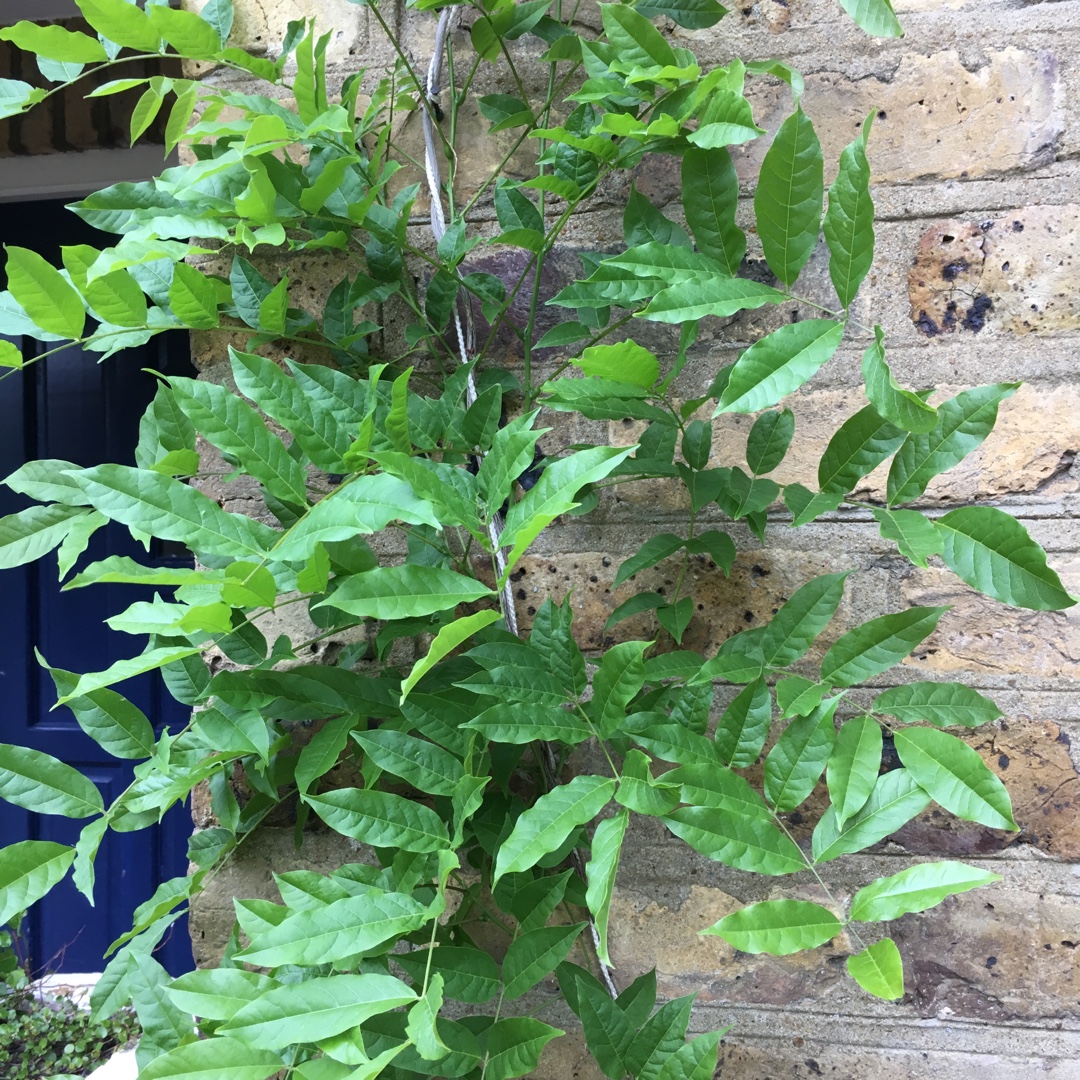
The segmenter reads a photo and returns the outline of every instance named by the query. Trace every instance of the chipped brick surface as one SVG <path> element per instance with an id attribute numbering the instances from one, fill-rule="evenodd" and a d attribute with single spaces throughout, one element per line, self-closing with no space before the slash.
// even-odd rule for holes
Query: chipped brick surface
<path id="1" fill-rule="evenodd" d="M 1080 268 L 1077 263 L 1077 246 L 1080 241 L 1080 206 L 1073 205 L 1023 207 L 1004 216 L 980 221 L 946 221 L 937 223 L 923 234 L 908 278 L 912 323 L 928 339 L 955 333 L 977 334 L 985 330 L 1016 334 L 1047 334 L 1080 328 Z"/>

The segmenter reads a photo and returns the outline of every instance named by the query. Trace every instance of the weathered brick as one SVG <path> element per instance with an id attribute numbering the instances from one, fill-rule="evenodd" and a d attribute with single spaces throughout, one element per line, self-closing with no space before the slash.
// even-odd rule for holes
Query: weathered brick
<path id="1" fill-rule="evenodd" d="M 613 592 L 612 583 L 624 556 L 597 552 L 580 552 L 554 559 L 539 555 L 526 556 L 512 576 L 522 629 L 530 627 L 535 609 L 548 594 L 558 601 L 571 591 L 577 641 L 588 650 L 619 640 L 650 639 L 660 634 L 670 647 L 675 647 L 666 633 L 660 632 L 651 613 L 623 620 L 605 634 L 604 626 L 615 608 L 637 592 L 652 591 L 673 597 L 680 574 L 680 556 L 638 574 Z M 727 636 L 749 627 L 763 625 L 798 586 L 811 577 L 851 567 L 851 558 L 840 560 L 825 553 L 775 552 L 769 549 L 740 555 L 729 578 L 705 555 L 690 555 L 681 595 L 693 596 L 696 608 L 681 645 L 710 656 Z"/>
<path id="2" fill-rule="evenodd" d="M 947 673 L 964 671 L 1031 675 L 1043 678 L 1074 677 L 1080 672 L 1080 617 L 1077 608 L 1056 612 L 1037 612 L 1008 607 L 973 591 L 946 569 L 913 569 L 902 584 L 903 601 L 912 604 L 950 604 L 952 609 L 923 646 L 926 668 L 947 678 Z M 1080 560 L 1075 556 L 1058 556 L 1052 560 L 1066 588 L 1075 593 L 1080 585 Z"/>
<path id="3" fill-rule="evenodd" d="M 239 0 L 235 3 L 236 17 L 229 45 L 244 48 L 254 53 L 268 52 L 273 58 L 278 54 L 289 21 L 315 17 L 322 32 L 333 31 L 326 55 L 329 63 L 341 63 L 359 55 L 367 44 L 367 16 L 363 8 L 344 0 Z M 200 12 L 208 0 L 185 0 L 184 7 Z"/>
<path id="4" fill-rule="evenodd" d="M 834 173 L 841 149 L 856 136 L 867 113 L 877 112 L 869 156 L 875 182 L 903 183 L 925 178 L 972 178 L 1034 168 L 1053 159 L 1055 143 L 1064 131 L 1063 89 L 1058 60 L 1052 53 L 1029 51 L 1011 46 L 986 53 L 986 64 L 971 72 L 956 49 L 947 48 L 927 55 L 915 52 L 904 54 L 889 77 L 849 78 L 841 67 L 809 75 L 804 105 L 821 138 L 828 173 Z M 789 91 L 753 85 L 750 91 L 758 123 L 772 132 L 791 109 Z M 735 149 L 735 159 L 744 183 L 756 175 L 768 144 L 764 138 Z"/>
<path id="5" fill-rule="evenodd" d="M 763 1077 L 803 1080 L 826 1077 L 830 1080 L 920 1080 L 925 1077 L 945 1075 L 951 1080 L 1014 1080 L 1038 1076 L 1047 1080 L 1076 1080 L 1075 1063 L 1069 1058 L 1048 1059 L 1041 1054 L 1035 1039 L 1026 1040 L 1028 1045 L 1015 1054 L 905 1049 L 901 1047 L 877 1048 L 851 1045 L 829 1035 L 840 1034 L 834 1016 L 823 1016 L 807 1026 L 814 1032 L 807 1037 L 796 1036 L 781 1040 L 765 1035 L 761 1042 L 742 1042 L 737 1028 L 722 1044 L 719 1075 L 726 1080 L 759 1080 Z"/>
<path id="6" fill-rule="evenodd" d="M 911 317 L 916 328 L 926 337 L 965 332 L 977 333 L 984 329 L 1020 334 L 1075 330 L 1080 324 L 1080 270 L 1076 263 L 1077 244 L 1080 239 L 1080 206 L 1073 204 L 1061 206 L 1029 206 L 995 219 L 939 222 L 923 235 L 909 277 Z"/>
<path id="7" fill-rule="evenodd" d="M 1053 721 L 1034 722 L 1013 717 L 965 735 L 965 741 L 976 750 L 1007 786 L 1020 832 L 1016 834 L 985 828 L 935 809 L 925 812 L 890 838 L 909 853 L 947 858 L 963 858 L 994 853 L 1013 845 L 1027 845 L 1054 857 L 1080 860 L 1080 775 L 1070 755 L 1070 736 Z"/>
<path id="8" fill-rule="evenodd" d="M 1051 386 L 1027 382 L 1000 406 L 997 423 L 985 442 L 958 465 L 932 480 L 923 501 L 944 503 L 1020 493 L 1065 494 L 1078 490 L 1077 478 L 1071 474 L 1076 452 L 1075 423 L 1080 411 L 1080 387 L 1070 382 Z M 770 477 L 780 484 L 799 483 L 817 491 L 817 466 L 829 442 L 842 423 L 867 403 L 860 384 L 849 389 L 818 389 L 812 384 L 781 402 L 795 413 L 796 434 L 788 455 Z M 618 498 L 622 504 L 673 513 L 688 512 L 689 502 L 683 485 L 672 481 L 649 481 L 619 486 Z M 746 440 L 756 416 L 727 414 L 714 418 L 711 466 L 745 465 Z M 858 484 L 852 496 L 881 502 L 885 497 L 889 465 L 887 461 Z M 643 425 L 612 422 L 607 435 L 613 444 L 628 445 L 639 439 Z M 939 403 L 966 388 L 941 384 L 931 401 Z M 709 409 L 702 409 L 697 416 L 708 418 Z M 717 365 L 702 362 L 710 371 Z"/>

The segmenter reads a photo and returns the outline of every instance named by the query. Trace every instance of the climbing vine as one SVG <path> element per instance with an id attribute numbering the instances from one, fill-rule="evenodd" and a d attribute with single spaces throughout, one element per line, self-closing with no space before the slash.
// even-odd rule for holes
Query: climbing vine
<path id="1" fill-rule="evenodd" d="M 60 705 L 107 751 L 134 764 L 132 784 L 108 807 L 90 779 L 42 751 L 0 747 L 0 796 L 22 808 L 86 821 L 75 847 L 31 839 L 0 850 L 0 924 L 12 919 L 69 875 L 92 898 L 95 854 L 107 830 L 139 831 L 205 785 L 216 821 L 190 840 L 191 874 L 163 882 L 116 944 L 92 1002 L 99 1016 L 133 1002 L 144 1033 L 138 1051 L 141 1080 L 209 1076 L 224 1080 L 450 1077 L 503 1080 L 529 1073 L 558 1030 L 526 994 L 553 973 L 600 1069 L 613 1080 L 706 1080 L 714 1070 L 720 1031 L 687 1038 L 693 995 L 657 1005 L 654 972 L 626 984 L 609 957 L 609 920 L 620 855 L 638 817 L 651 817 L 694 853 L 751 875 L 804 875 L 800 896 L 751 904 L 700 930 L 746 952 L 788 954 L 849 935 L 848 973 L 866 992 L 891 1001 L 903 996 L 902 957 L 880 925 L 997 878 L 958 861 L 921 863 L 865 885 L 844 905 L 817 868 L 880 842 L 931 804 L 993 829 L 1016 830 L 1007 792 L 979 755 L 952 731 L 997 720 L 996 705 L 964 684 L 904 680 L 888 690 L 848 693 L 901 663 L 936 627 L 944 607 L 888 611 L 838 634 L 830 628 L 853 573 L 807 579 L 763 625 L 730 636 L 708 657 L 683 645 L 696 613 L 693 567 L 733 568 L 737 537 L 806 524 L 847 504 L 870 512 L 907 560 L 938 559 L 971 587 L 1008 604 L 1051 611 L 1075 604 L 1020 523 L 991 505 L 964 506 L 932 518 L 915 507 L 932 480 L 983 442 L 1016 383 L 977 387 L 940 402 L 892 377 L 883 332 L 851 316 L 875 250 L 866 125 L 842 154 L 831 187 L 798 72 L 777 61 L 739 60 L 707 71 L 653 21 L 705 30 L 725 14 L 716 0 L 604 2 L 593 30 L 565 0 L 413 3 L 407 17 L 435 28 L 430 64 L 411 58 L 375 3 L 368 9 L 398 57 L 391 71 L 359 71 L 328 87 L 325 28 L 292 22 L 276 59 L 230 44 L 231 0 L 178 11 L 159 1 L 77 0 L 94 34 L 22 22 L 0 34 L 34 56 L 53 90 L 0 79 L 0 117 L 18 114 L 90 73 L 117 67 L 95 96 L 139 90 L 133 140 L 167 108 L 166 140 L 185 162 L 144 183 L 115 185 L 75 203 L 74 213 L 117 238 L 113 247 L 65 246 L 61 270 L 31 251 L 9 246 L 0 332 L 46 343 L 36 363 L 74 344 L 103 357 L 182 328 L 230 343 L 231 384 L 162 375 L 131 463 L 28 462 L 3 482 L 35 505 L 0 521 L 0 567 L 57 556 L 64 590 L 117 582 L 145 586 L 148 596 L 107 621 L 145 646 L 103 672 L 51 671 Z M 681 490 L 682 527 L 654 535 L 617 568 L 616 587 L 663 563 L 676 568 L 673 590 L 632 592 L 611 614 L 601 648 L 584 653 L 575 637 L 571 597 L 538 596 L 523 627 L 512 584 L 532 543 L 564 514 L 602 515 L 618 487 L 650 481 Z M 152 955 L 164 933 L 279 807 L 294 815 L 298 844 L 317 826 L 360 842 L 356 860 L 330 872 L 278 873 L 279 901 L 236 898 L 236 925 L 218 965 L 171 979 Z M 817 490 L 771 479 L 795 438 L 797 391 L 847 343 L 862 346 L 866 404 L 838 426 L 819 462 Z M 700 322 L 790 302 L 823 230 L 835 303 L 763 334 L 723 368 L 696 344 Z M 730 148 L 763 137 L 745 93 L 747 80 L 783 80 L 794 103 L 755 177 L 750 240 Z M 574 217 L 626 190 L 621 243 L 581 252 L 576 280 L 547 286 Z M 84 566 L 88 538 L 108 521 L 191 549 L 195 567 L 162 569 L 117 555 Z M 192 714 L 188 726 L 161 734 L 114 686 L 154 669 Z M 618 178 L 652 154 L 677 159 L 682 201 L 671 217 Z M 166 54 L 240 74 L 263 92 L 179 77 L 125 78 L 125 61 Z M 474 101 L 502 152 L 497 166 L 463 198 L 463 119 Z M 289 275 L 293 259 L 314 251 L 336 258 L 340 276 L 319 306 L 300 301 Z M 252 514 L 230 512 L 204 492 L 205 481 L 243 478 L 262 503 Z M 869 34 L 899 34 L 888 0 L 842 1 Z M 741 414 L 755 415 L 741 458 L 721 460 L 721 437 Z M 795 842 L 787 818 L 814 795 L 819 813 L 809 846 Z M 854 497 L 866 476 L 889 463 L 884 502 Z M 18 379 L 22 352 L 0 341 L 0 362 Z M 614 444 L 609 422 L 633 421 L 633 445 Z M 629 619 L 652 628 L 643 639 L 620 640 Z M 900 765 L 882 765 L 886 734 Z"/>

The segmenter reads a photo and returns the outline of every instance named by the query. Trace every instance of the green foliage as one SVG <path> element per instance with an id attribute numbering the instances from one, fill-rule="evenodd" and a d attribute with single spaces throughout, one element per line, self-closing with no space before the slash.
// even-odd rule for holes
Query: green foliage
<path id="1" fill-rule="evenodd" d="M 48 1076 L 84 1076 L 109 1060 L 114 1052 L 125 1047 L 139 1032 L 139 1026 L 133 1013 L 127 1009 L 104 1019 L 95 1019 L 85 1010 L 78 1007 L 69 997 L 52 995 L 28 985 L 9 987 L 0 982 L 0 1071 L 7 1080 L 34 1080 Z M 12 936 L 4 932 L 0 937 L 0 962 L 11 953 L 6 943 Z M 3 976 L 9 983 L 15 981 Z"/>
<path id="2" fill-rule="evenodd" d="M 156 590 L 107 621 L 146 646 L 102 672 L 50 671 L 60 705 L 108 752 L 136 762 L 134 782 L 108 806 L 80 772 L 41 751 L 0 747 L 0 796 L 17 806 L 85 821 L 75 846 L 24 840 L 0 851 L 0 921 L 13 919 L 68 875 L 92 897 L 95 855 L 105 832 L 143 829 L 206 782 L 217 824 L 191 838 L 192 876 L 165 883 L 137 909 L 93 997 L 98 1018 L 131 1001 L 142 1027 L 141 1080 L 205 1076 L 228 1080 L 448 1077 L 507 1080 L 531 1071 L 556 1030 L 516 1002 L 553 975 L 601 1070 L 613 1080 L 708 1080 L 720 1032 L 687 1039 L 693 996 L 657 1005 L 654 973 L 611 994 L 615 878 L 640 816 L 652 816 L 690 849 L 738 871 L 781 877 L 872 847 L 932 804 L 990 828 L 1015 829 L 1007 792 L 974 749 L 949 731 L 998 720 L 995 704 L 963 684 L 898 680 L 859 709 L 848 691 L 901 665 L 947 615 L 938 606 L 881 613 L 842 633 L 830 627 L 855 579 L 847 569 L 802 582 L 764 624 L 731 636 L 709 657 L 680 647 L 698 615 L 694 565 L 733 571 L 739 522 L 762 540 L 785 505 L 796 528 L 846 504 L 869 510 L 901 556 L 922 567 L 936 557 L 968 585 L 1004 603 L 1050 611 L 1074 604 L 1036 541 L 1004 511 L 976 505 L 934 517 L 909 506 L 986 438 L 1015 383 L 970 389 L 935 407 L 892 377 L 883 334 L 850 316 L 874 255 L 870 122 L 842 153 L 826 206 L 822 152 L 797 71 L 770 61 L 707 70 L 649 21 L 660 14 L 690 30 L 715 25 L 726 12 L 713 0 L 601 4 L 603 34 L 586 40 L 544 0 L 488 5 L 471 26 L 476 65 L 466 74 L 459 55 L 443 119 L 431 107 L 431 160 L 469 155 L 455 140 L 466 90 L 505 63 L 513 91 L 478 97 L 491 132 L 538 144 L 537 172 L 519 183 L 500 164 L 479 190 L 495 207 L 483 235 L 521 254 L 525 271 L 480 272 L 469 255 L 481 238 L 472 204 L 445 203 L 447 226 L 424 244 L 409 226 L 419 188 L 393 179 L 406 160 L 395 141 L 404 113 L 428 108 L 409 62 L 326 86 L 327 29 L 297 21 L 275 61 L 230 45 L 232 3 L 212 0 L 197 13 L 117 0 L 77 0 L 96 37 L 22 22 L 1 35 L 39 58 L 60 86 L 139 53 L 209 61 L 269 84 L 264 95 L 171 78 L 113 80 L 94 95 L 141 87 L 132 136 L 168 107 L 168 142 L 187 144 L 189 164 L 88 196 L 72 209 L 116 238 L 112 248 L 64 247 L 62 272 L 27 250 L 10 248 L 0 332 L 108 354 L 176 328 L 229 336 L 232 384 L 164 378 L 141 423 L 134 463 L 27 462 L 4 482 L 36 505 L 0 520 L 0 568 L 57 557 L 64 589 L 119 582 Z M 618 566 L 612 587 L 626 591 L 604 634 L 634 617 L 649 628 L 637 641 L 608 638 L 586 657 L 572 625 L 577 596 L 529 595 L 531 629 L 519 633 L 515 600 L 523 557 L 562 514 L 589 515 L 614 486 L 650 480 L 681 488 L 686 519 L 650 536 Z M 917 865 L 860 888 L 847 913 L 821 880 L 819 901 L 779 899 L 740 908 L 707 930 L 744 952 L 788 953 L 822 946 L 846 927 L 859 946 L 847 969 L 865 991 L 889 1001 L 903 995 L 902 958 L 891 939 L 861 943 L 852 924 L 894 919 L 996 878 L 953 862 Z M 170 980 L 150 954 L 188 903 L 277 808 L 296 816 L 298 844 L 314 826 L 365 845 L 355 864 L 278 875 L 280 902 L 237 898 L 235 934 L 219 967 Z M 631 185 L 621 223 L 626 250 L 584 254 L 581 278 L 548 297 L 541 265 L 603 181 L 650 153 L 679 158 L 683 217 L 661 211 Z M 839 352 L 862 351 L 867 404 L 838 426 L 818 464 L 818 490 L 772 478 L 798 441 L 796 392 Z M 696 346 L 698 321 L 776 305 L 791 296 L 823 233 L 837 305 L 817 319 L 782 321 L 719 371 Z M 769 146 L 753 193 L 754 226 L 774 283 L 746 274 L 747 233 L 735 222 L 740 187 L 728 148 L 763 136 L 744 91 L 747 77 L 783 79 L 796 103 Z M 117 556 L 72 571 L 91 532 L 107 521 L 189 547 L 200 568 L 160 570 Z M 189 726 L 161 735 L 112 685 L 152 669 L 194 714 Z M 341 276 L 318 306 L 279 267 L 304 251 L 337 261 Z M 246 477 L 256 512 L 232 514 L 199 489 L 207 476 Z M 841 0 L 871 34 L 900 32 L 888 0 Z M 547 94 L 532 92 L 509 61 L 522 38 L 551 75 Z M 827 798 L 807 852 L 786 827 L 817 793 Z M 29 110 L 44 92 L 0 79 L 0 116 Z M 852 494 L 887 463 L 887 506 L 869 505 Z M 750 412 L 744 460 L 718 460 L 739 417 Z M 624 336 L 637 319 L 672 337 L 656 353 Z M 567 755 L 591 740 L 597 773 L 568 776 Z M 609 445 L 608 426 L 627 419 L 641 424 L 635 445 Z M 309 616 L 310 631 L 279 631 L 291 605 Z M 1 377 L 20 377 L 21 356 L 0 345 Z M 565 318 L 541 336 L 536 325 L 545 301 Z M 513 372 L 498 367 L 504 337 L 520 348 Z M 903 767 L 882 772 L 885 737 L 891 736 Z M 204 274 L 193 259 L 212 250 L 225 274 Z M 420 0 L 408 17 L 433 20 L 442 3 Z M 212 673 L 200 655 L 211 646 L 230 660 Z M 662 563 L 674 572 L 672 588 L 648 587 Z M 478 306 L 490 336 L 473 342 Z M 314 662 L 328 637 L 336 664 Z M 566 960 L 582 947 L 594 971 Z"/>

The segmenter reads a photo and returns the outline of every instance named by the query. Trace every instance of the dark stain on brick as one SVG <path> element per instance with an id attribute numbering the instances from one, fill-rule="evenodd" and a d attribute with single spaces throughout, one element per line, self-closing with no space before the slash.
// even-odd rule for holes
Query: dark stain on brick
<path id="1" fill-rule="evenodd" d="M 970 263 L 965 259 L 959 259 L 945 265 L 942 270 L 942 278 L 946 281 L 953 282 L 960 274 L 970 270 Z"/>
<path id="2" fill-rule="evenodd" d="M 926 336 L 931 337 L 937 336 L 941 331 L 937 324 L 929 317 L 925 311 L 920 311 L 919 317 L 915 323 L 916 328 Z"/>
<path id="3" fill-rule="evenodd" d="M 975 297 L 962 322 L 962 326 L 966 329 L 976 333 L 982 330 L 986 322 L 986 313 L 993 309 L 992 299 L 985 294 L 980 294 Z"/>

